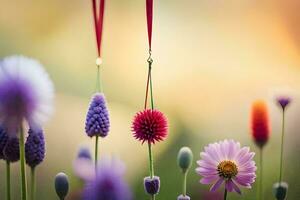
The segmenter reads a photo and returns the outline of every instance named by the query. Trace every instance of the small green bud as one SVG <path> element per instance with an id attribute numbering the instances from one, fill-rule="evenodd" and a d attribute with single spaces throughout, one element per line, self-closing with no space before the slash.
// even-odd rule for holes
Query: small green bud
<path id="1" fill-rule="evenodd" d="M 57 194 L 60 199 L 64 199 L 67 195 L 68 194 L 69 186 L 68 176 L 65 174 L 61 172 L 62 173 L 58 173 L 55 178 L 55 189 Z"/>
<path id="2" fill-rule="evenodd" d="M 274 195 L 277 200 L 285 200 L 287 195 L 288 188 L 288 184 L 284 182 L 278 183 L 278 182 L 274 184 L 273 187 L 273 191 Z"/>
<path id="3" fill-rule="evenodd" d="M 180 168 L 181 168 L 183 172 L 184 174 L 187 170 L 188 171 L 192 164 L 193 160 L 193 154 L 190 148 L 188 147 L 182 147 L 179 152 L 177 157 L 177 161 Z"/>

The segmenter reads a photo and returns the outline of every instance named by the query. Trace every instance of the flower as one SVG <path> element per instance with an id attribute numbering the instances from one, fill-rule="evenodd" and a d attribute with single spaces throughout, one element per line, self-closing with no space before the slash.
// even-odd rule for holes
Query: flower
<path id="1" fill-rule="evenodd" d="M 188 147 L 182 147 L 179 152 L 177 158 L 177 162 L 179 166 L 182 170 L 184 173 L 191 167 L 193 160 L 193 154 L 190 148 Z"/>
<path id="2" fill-rule="evenodd" d="M 274 184 L 273 187 L 273 193 L 276 199 L 279 200 L 285 200 L 287 195 L 288 188 L 288 184 L 285 182 L 278 182 Z"/>
<path id="3" fill-rule="evenodd" d="M 291 102 L 291 98 L 286 96 L 279 96 L 281 97 L 277 97 L 276 100 L 279 106 L 280 105 L 281 106 L 284 111 L 285 109 L 289 104 Z"/>
<path id="4" fill-rule="evenodd" d="M 4 156 L 3 151 L 7 142 L 8 138 L 8 136 L 4 129 L 0 126 L 0 159 L 4 159 Z"/>
<path id="5" fill-rule="evenodd" d="M 144 188 L 147 194 L 152 195 L 158 194 L 160 189 L 160 178 L 157 176 L 152 177 L 154 178 L 149 177 L 145 177 L 144 180 Z"/>
<path id="6" fill-rule="evenodd" d="M 185 195 L 181 195 L 177 197 L 177 200 L 190 200 L 190 197 L 186 195 L 184 196 Z"/>
<path id="7" fill-rule="evenodd" d="M 55 178 L 55 189 L 57 194 L 60 199 L 64 199 L 67 195 L 68 194 L 69 186 L 68 176 L 64 173 L 61 172 L 57 174 Z"/>
<path id="8" fill-rule="evenodd" d="M 132 127 L 133 134 L 135 138 L 143 143 L 146 141 L 149 143 L 153 143 L 158 142 L 164 140 L 167 136 L 168 129 L 167 126 L 167 120 L 163 113 L 157 110 L 146 109 L 146 110 L 137 113 L 134 118 L 133 122 Z"/>
<path id="9" fill-rule="evenodd" d="M 41 126 L 47 120 L 53 109 L 54 88 L 49 76 L 38 61 L 22 56 L 12 56 L 3 59 L 0 63 L 0 124 L 5 128 L 9 134 L 17 133 L 24 119 L 26 120 L 31 127 Z"/>
<path id="10" fill-rule="evenodd" d="M 98 166 L 98 167 L 95 173 L 94 163 L 91 160 L 83 158 L 77 158 L 74 163 L 74 170 L 77 175 L 85 181 L 85 187 L 83 193 L 83 200 L 132 200 L 131 193 L 129 189 L 128 184 L 125 182 L 123 177 L 124 173 L 124 165 L 119 160 L 113 159 L 102 159 Z"/>
<path id="11" fill-rule="evenodd" d="M 110 128 L 110 124 L 108 108 L 107 107 L 105 97 L 103 93 L 96 93 L 92 98 L 89 109 L 87 114 L 85 126 L 85 130 L 88 136 L 92 137 L 96 135 L 103 137 L 107 136 L 108 133 Z"/>
<path id="12" fill-rule="evenodd" d="M 38 131 L 30 129 L 29 128 L 27 140 L 25 146 L 25 151 L 26 163 L 32 168 L 36 167 L 39 164 L 44 160 L 45 154 L 45 141 L 43 132 L 41 129 Z"/>
<path id="13" fill-rule="evenodd" d="M 88 147 L 81 147 L 78 152 L 77 157 L 79 158 L 83 158 L 87 159 L 92 160 L 91 152 L 90 151 Z"/>
<path id="14" fill-rule="evenodd" d="M 204 148 L 205 151 L 200 153 L 202 160 L 196 161 L 199 166 L 196 170 L 197 173 L 203 177 L 200 181 L 200 183 L 205 184 L 213 184 L 210 190 L 215 191 L 220 187 L 223 182 L 225 182 L 225 188 L 230 192 L 235 191 L 240 194 L 241 192 L 238 186 L 243 186 L 247 188 L 251 188 L 251 184 L 254 183 L 256 175 L 255 174 L 256 168 L 255 163 L 253 160 L 255 153 L 251 152 L 250 151 L 249 147 L 240 147 L 240 143 L 236 142 L 232 140 L 226 140 L 210 144 Z"/>
<path id="15" fill-rule="evenodd" d="M 267 106 L 265 102 L 261 100 L 258 100 L 254 102 L 252 106 L 251 117 L 251 128 L 252 136 L 254 140 L 259 147 L 263 147 L 267 142 L 269 138 L 270 131 L 269 122 L 269 117 L 268 110 Z"/>
<path id="16" fill-rule="evenodd" d="M 11 137 L 9 137 L 3 151 L 4 156 L 5 160 L 9 161 L 10 162 L 15 162 L 19 161 L 20 157 L 19 146 L 19 139 L 17 137 L 13 136 Z"/>

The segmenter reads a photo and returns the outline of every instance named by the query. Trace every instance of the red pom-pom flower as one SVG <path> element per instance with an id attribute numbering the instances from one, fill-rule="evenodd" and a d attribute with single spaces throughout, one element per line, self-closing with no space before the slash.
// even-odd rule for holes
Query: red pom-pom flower
<path id="1" fill-rule="evenodd" d="M 261 100 L 258 100 L 254 102 L 252 106 L 251 117 L 251 128 L 252 136 L 254 140 L 259 147 L 263 147 L 267 142 L 268 141 L 270 132 L 269 119 L 268 109 L 266 104 L 265 102 Z"/>
<path id="2" fill-rule="evenodd" d="M 157 142 L 161 141 L 165 139 L 168 131 L 167 120 L 163 113 L 157 110 L 146 109 L 146 110 L 137 113 L 134 118 L 132 126 L 132 131 L 135 138 L 143 143 L 146 141 L 149 143 L 155 144 L 155 142 Z"/>

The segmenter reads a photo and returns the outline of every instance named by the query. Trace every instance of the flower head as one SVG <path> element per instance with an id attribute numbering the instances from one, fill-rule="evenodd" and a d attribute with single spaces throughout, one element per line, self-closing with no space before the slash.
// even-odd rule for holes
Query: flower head
<path id="1" fill-rule="evenodd" d="M 290 104 L 291 100 L 291 98 L 287 96 L 279 96 L 281 97 L 277 97 L 276 100 L 279 106 L 281 106 L 281 107 L 284 111 L 286 107 Z"/>
<path id="2" fill-rule="evenodd" d="M 95 171 L 94 164 L 89 159 L 81 158 L 77 158 L 74 163 L 74 169 L 76 174 L 85 181 L 86 186 L 83 192 L 83 199 L 86 200 L 132 200 L 131 193 L 129 189 L 128 184 L 125 182 L 123 177 L 124 173 L 124 166 L 119 160 L 111 159 L 102 159 L 98 166 L 96 173 Z"/>
<path id="3" fill-rule="evenodd" d="M 91 152 L 90 151 L 88 147 L 81 147 L 78 152 L 77 157 L 79 158 L 83 158 L 87 159 L 92 160 Z"/>
<path id="4" fill-rule="evenodd" d="M 203 184 L 213 184 L 210 190 L 215 191 L 221 186 L 224 181 L 225 187 L 229 192 L 236 191 L 237 193 L 241 193 L 239 186 L 243 186 L 247 188 L 251 188 L 251 184 L 254 183 L 256 175 L 255 174 L 256 168 L 254 160 L 253 162 L 254 153 L 249 151 L 249 147 L 240 147 L 240 143 L 236 142 L 232 140 L 225 140 L 220 142 L 211 144 L 205 147 L 205 151 L 200 153 L 202 159 L 196 162 L 199 166 L 196 170 L 197 173 L 203 177 L 200 181 Z"/>
<path id="5" fill-rule="evenodd" d="M 9 137 L 3 150 L 3 152 L 5 160 L 9 161 L 10 162 L 15 162 L 19 161 L 20 157 L 19 144 L 19 139 L 17 137 L 13 136 L 11 137 Z"/>
<path id="6" fill-rule="evenodd" d="M 60 199 L 64 199 L 67 195 L 68 194 L 69 186 L 68 176 L 64 173 L 61 172 L 57 174 L 55 178 L 55 189 L 57 194 Z"/>
<path id="7" fill-rule="evenodd" d="M 96 93 L 93 97 L 87 114 L 85 126 L 85 130 L 88 136 L 92 137 L 97 135 L 101 137 L 105 137 L 108 133 L 110 128 L 110 124 L 108 108 L 107 107 L 105 97 L 103 93 Z"/>
<path id="8" fill-rule="evenodd" d="M 0 126 L 0 159 L 4 159 L 4 156 L 3 151 L 7 142 L 8 138 L 8 136 L 4 129 Z"/>
<path id="9" fill-rule="evenodd" d="M 190 197 L 186 195 L 184 196 L 185 195 L 181 195 L 177 197 L 177 200 L 190 200 Z"/>
<path id="10" fill-rule="evenodd" d="M 288 189 L 288 184 L 285 182 L 278 182 L 274 184 L 273 187 L 273 193 L 276 199 L 279 200 L 285 200 L 287 195 Z"/>
<path id="11" fill-rule="evenodd" d="M 48 118 L 52 111 L 52 106 L 54 94 L 54 90 L 53 85 L 48 75 L 39 62 L 35 60 L 21 56 L 12 56 L 4 59 L 0 62 L 0 123 L 5 128 L 6 128 L 9 134 L 16 133 L 24 120 L 26 120 L 31 127 L 41 126 Z"/>
<path id="12" fill-rule="evenodd" d="M 182 147 L 179 152 L 177 158 L 177 162 L 179 166 L 182 170 L 184 173 L 191 167 L 193 160 L 193 154 L 190 148 L 188 147 Z"/>
<path id="13" fill-rule="evenodd" d="M 144 188 L 147 194 L 152 195 L 158 194 L 160 190 L 160 178 L 157 176 L 152 177 L 154 178 L 149 177 L 145 177 L 144 180 Z"/>
<path id="14" fill-rule="evenodd" d="M 136 139 L 142 141 L 143 144 L 146 140 L 149 143 L 153 143 L 158 142 L 164 140 L 167 136 L 168 129 L 167 124 L 167 120 L 163 113 L 157 110 L 155 110 L 147 109 L 136 114 L 133 121 L 132 128 L 133 134 Z"/>
<path id="15" fill-rule="evenodd" d="M 39 164 L 44 160 L 45 154 L 45 141 L 43 132 L 41 129 L 38 131 L 30 129 L 29 130 L 27 140 L 25 146 L 25 151 L 26 163 L 32 168 L 36 167 Z"/>
<path id="16" fill-rule="evenodd" d="M 267 106 L 265 102 L 260 100 L 258 100 L 254 102 L 252 106 L 251 117 L 251 130 L 252 136 L 254 140 L 259 147 L 263 147 L 267 142 L 269 138 L 270 131 L 269 122 L 269 117 L 268 110 Z"/>

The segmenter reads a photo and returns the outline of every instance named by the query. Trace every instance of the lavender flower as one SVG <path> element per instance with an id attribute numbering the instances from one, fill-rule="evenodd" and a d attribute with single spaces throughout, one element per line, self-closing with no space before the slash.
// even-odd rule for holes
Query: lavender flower
<path id="1" fill-rule="evenodd" d="M 152 195 L 158 194 L 160 189 L 160 178 L 157 176 L 152 177 L 154 178 L 149 177 L 145 177 L 144 180 L 144 188 L 147 194 Z"/>
<path id="2" fill-rule="evenodd" d="M 31 127 L 41 126 L 48 118 L 48 117 L 52 112 L 52 104 L 54 93 L 53 85 L 47 74 L 40 63 L 32 59 L 21 56 L 13 56 L 3 59 L 0 63 L 0 124 L 7 130 L 9 134 L 13 134 L 17 132 L 21 125 L 23 120 L 26 120 Z"/>
<path id="3" fill-rule="evenodd" d="M 278 104 L 278 106 L 279 104 L 284 111 L 286 107 L 290 104 L 291 100 L 291 98 L 287 96 L 279 96 L 281 97 L 277 97 L 276 100 Z"/>
<path id="4" fill-rule="evenodd" d="M 14 136 L 10 137 L 9 137 L 7 142 L 4 148 L 3 152 L 5 160 L 9 161 L 10 162 L 14 162 L 19 161 L 20 157 L 19 144 L 19 139 L 16 137 L 12 137 Z"/>
<path id="5" fill-rule="evenodd" d="M 34 168 L 44 160 L 45 154 L 45 143 L 43 131 L 41 129 L 37 130 L 29 129 L 28 136 L 25 146 L 25 151 L 26 163 L 32 168 Z"/>
<path id="6" fill-rule="evenodd" d="M 211 144 L 205 147 L 205 151 L 200 153 L 202 160 L 196 161 L 199 166 L 195 171 L 199 174 L 204 177 L 199 181 L 203 184 L 213 184 L 210 190 L 213 191 L 217 190 L 224 181 L 226 190 L 230 192 L 234 191 L 241 194 L 239 186 L 243 186 L 247 188 L 251 188 L 251 184 L 254 183 L 256 175 L 255 174 L 256 169 L 255 162 L 252 160 L 255 154 L 256 153 L 250 152 L 249 147 L 240 147 L 240 143 L 236 142 L 232 140 L 225 140 L 220 142 Z"/>
<path id="7" fill-rule="evenodd" d="M 99 136 L 104 137 L 108 134 L 110 127 L 109 113 L 107 107 L 105 97 L 103 93 L 96 93 L 93 97 L 88 111 L 86 119 L 85 130 L 88 136 L 91 137 L 98 135 Z"/>
<path id="8" fill-rule="evenodd" d="M 0 159 L 4 159 L 4 156 L 3 151 L 7 142 L 8 138 L 8 136 L 4 129 L 1 127 L 0 128 Z"/>
<path id="9" fill-rule="evenodd" d="M 85 181 L 86 185 L 83 194 L 83 199 L 86 200 L 132 200 L 131 194 L 129 188 L 127 184 L 123 179 L 124 169 L 124 165 L 120 161 L 116 160 L 103 159 L 98 166 L 96 173 L 93 163 L 89 160 L 84 158 L 77 158 L 74 163 L 74 169 L 76 174 Z"/>

